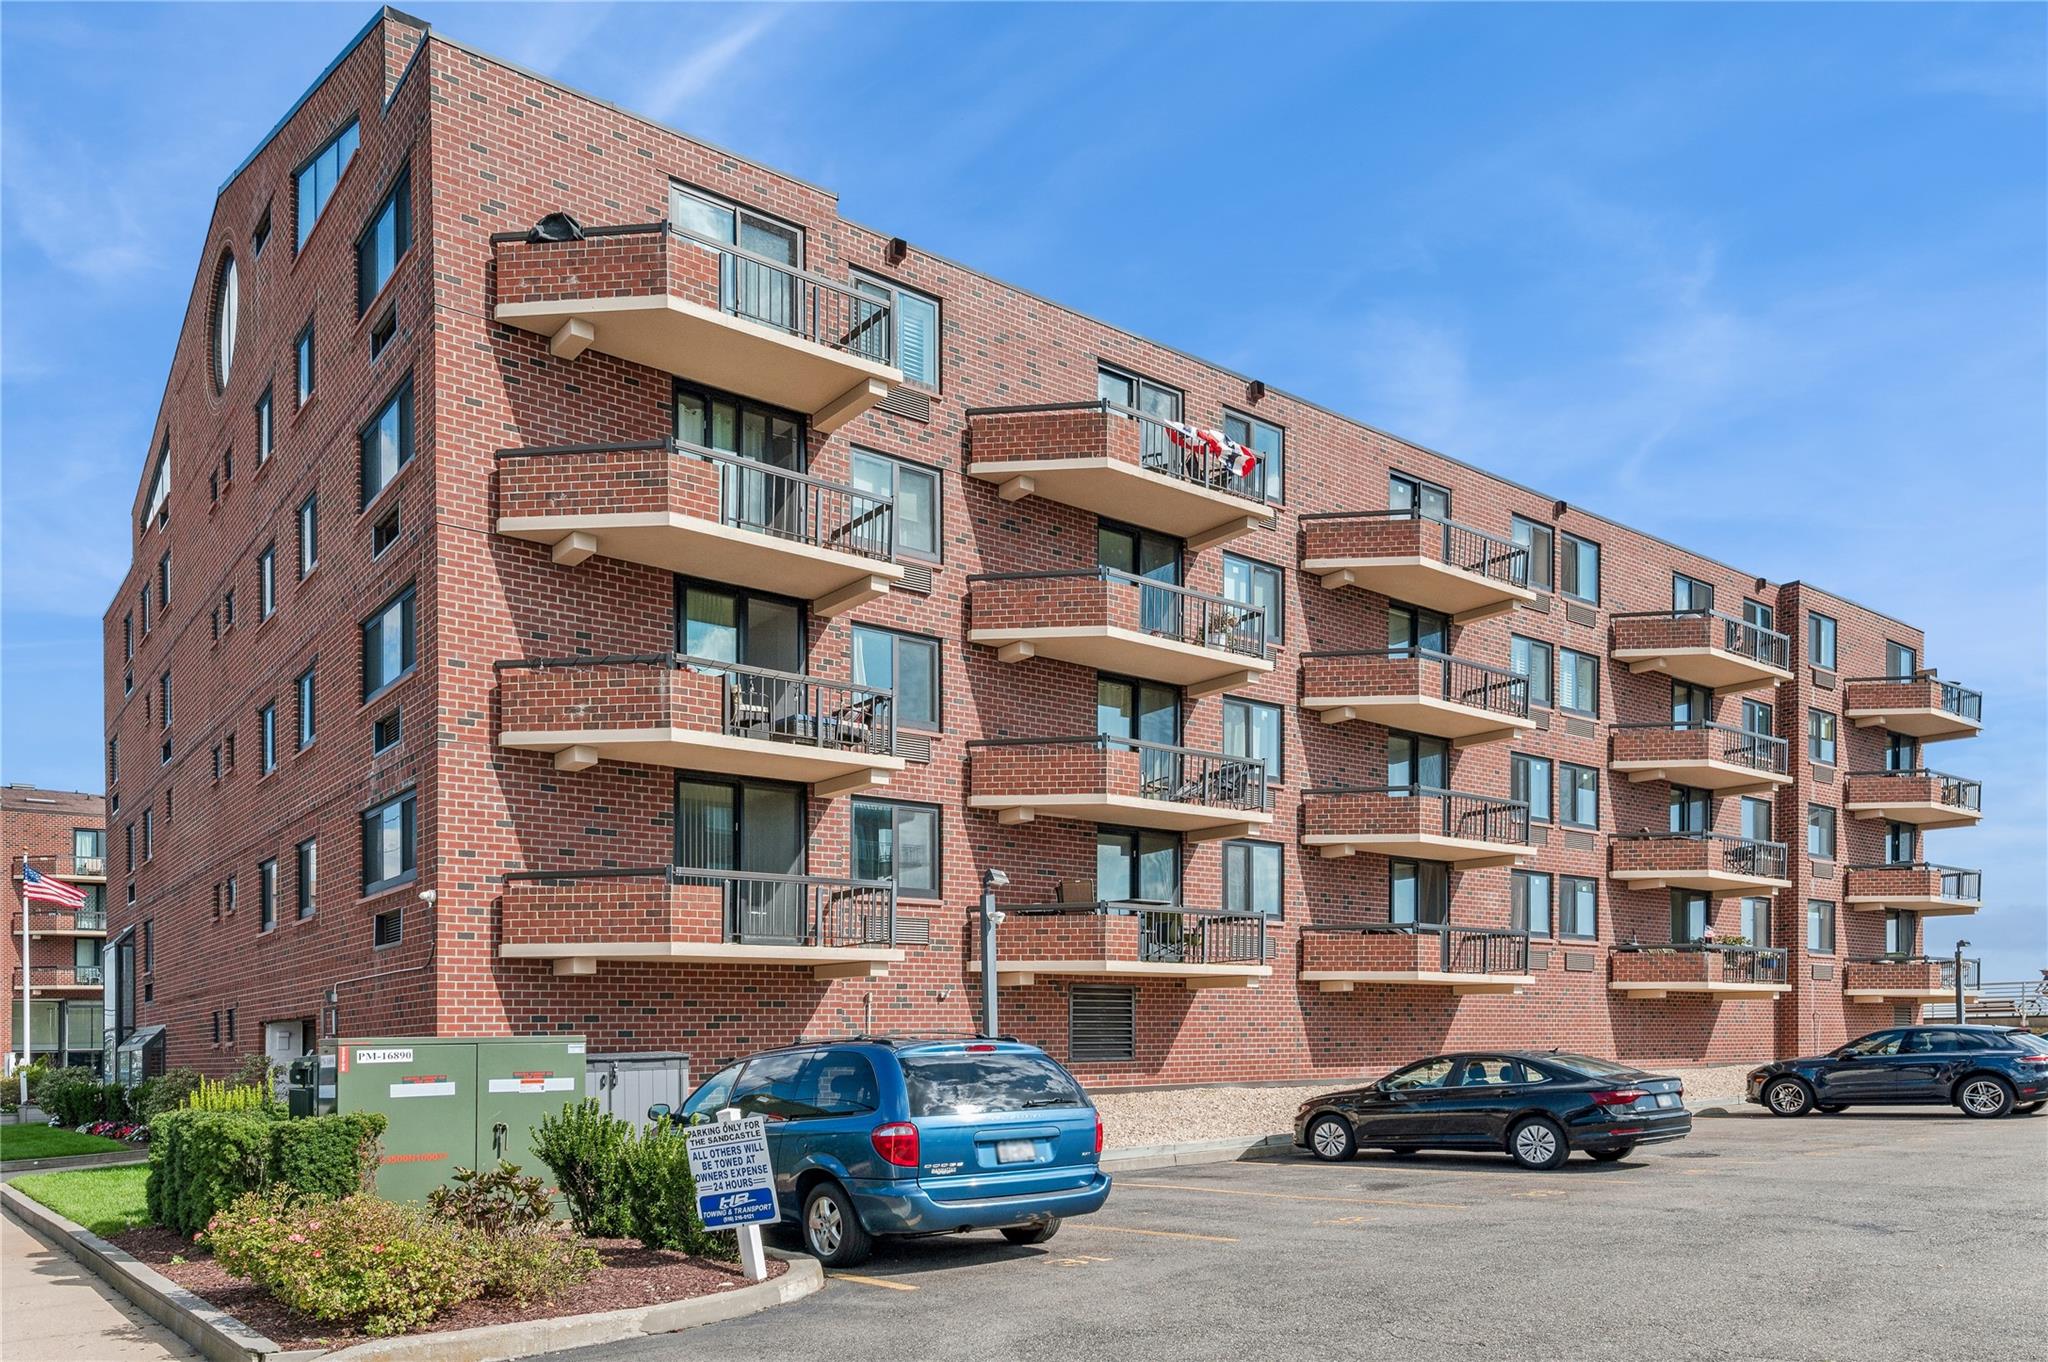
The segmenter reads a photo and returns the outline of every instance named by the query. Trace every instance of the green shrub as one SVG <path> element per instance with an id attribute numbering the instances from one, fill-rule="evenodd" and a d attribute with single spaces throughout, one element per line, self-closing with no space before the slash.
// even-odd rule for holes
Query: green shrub
<path id="1" fill-rule="evenodd" d="M 625 1149 L 635 1133 L 631 1124 L 603 1113 L 594 1099 L 565 1105 L 559 1116 L 547 1115 L 535 1126 L 532 1145 L 535 1155 L 549 1167 L 568 1205 L 571 1223 L 579 1233 L 596 1238 L 624 1238 L 633 1233 L 626 1193 Z"/>
<path id="2" fill-rule="evenodd" d="M 436 1187 L 429 1195 L 428 1206 L 436 1215 L 482 1233 L 500 1235 L 546 1223 L 552 1216 L 552 1200 L 540 1178 L 522 1174 L 517 1166 L 501 1159 L 493 1170 L 481 1171 L 458 1166 L 453 1173 L 453 1186 Z"/>
<path id="3" fill-rule="evenodd" d="M 92 1068 L 81 1066 L 52 1068 L 42 1080 L 37 1095 L 37 1104 L 62 1126 L 73 1127 L 104 1119 L 118 1119 L 125 1115 L 126 1105 L 121 1085 L 104 1083 Z"/>
<path id="4" fill-rule="evenodd" d="M 470 1231 L 464 1236 L 480 1276 L 483 1295 L 509 1299 L 521 1305 L 549 1299 L 587 1279 L 603 1266 L 596 1252 L 576 1238 L 566 1236 L 556 1225 L 549 1223 L 497 1234 Z"/>
<path id="5" fill-rule="evenodd" d="M 182 1109 L 189 1110 L 232 1113 L 262 1113 L 273 1107 L 266 1088 L 201 1078 L 195 1088 L 187 1095 Z"/>
<path id="6" fill-rule="evenodd" d="M 0 1079 L 0 1111 L 11 1113 L 19 1110 L 21 1099 L 23 1070 L 18 1069 Z M 41 1084 L 48 1071 L 48 1066 L 40 1059 L 26 1066 L 28 1101 L 37 1105 Z"/>
<path id="7" fill-rule="evenodd" d="M 277 1121 L 270 1125 L 265 1182 L 287 1186 L 300 1196 L 339 1198 L 359 1192 L 372 1191 L 380 1155 L 379 1139 L 387 1127 L 387 1117 L 378 1113 L 350 1112 L 325 1116 Z"/>
<path id="8" fill-rule="evenodd" d="M 280 1067 L 264 1053 L 252 1052 L 243 1056 L 235 1072 L 228 1081 L 233 1086 L 257 1088 L 267 1100 L 276 1093 L 276 1079 Z"/>
<path id="9" fill-rule="evenodd" d="M 165 1113 L 152 1121 L 147 1199 L 151 1220 L 190 1236 L 200 1231 L 214 1214 L 241 1195 L 263 1187 L 272 1122 L 258 1115 L 181 1110 Z"/>
<path id="10" fill-rule="evenodd" d="M 198 1087 L 202 1079 L 197 1071 L 178 1067 L 139 1082 L 129 1094 L 129 1103 L 134 1119 L 147 1124 L 165 1112 L 183 1108 L 188 1095 Z"/>
<path id="11" fill-rule="evenodd" d="M 681 1128 L 663 1124 L 629 1139 L 625 1149 L 625 1192 L 633 1236 L 649 1249 L 673 1249 L 709 1258 L 730 1260 L 738 1256 L 735 1236 L 706 1230 L 698 1217 L 694 1183 L 688 1164 L 687 1137 Z"/>

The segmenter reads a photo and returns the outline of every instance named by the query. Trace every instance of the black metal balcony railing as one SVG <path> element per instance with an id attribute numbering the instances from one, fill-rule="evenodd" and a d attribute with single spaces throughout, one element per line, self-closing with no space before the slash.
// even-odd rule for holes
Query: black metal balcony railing
<path id="1" fill-rule="evenodd" d="M 1981 782 L 1926 769 L 1906 769 L 1902 770 L 1877 770 L 1855 771 L 1849 773 L 1849 780 L 1868 778 L 1911 778 L 1938 781 L 1937 801 L 1943 806 L 1981 812 Z"/>
<path id="2" fill-rule="evenodd" d="M 896 339 L 893 326 L 895 291 L 879 283 L 872 286 L 883 293 L 878 296 L 723 242 L 701 236 L 668 222 L 668 233 L 718 257 L 722 311 L 864 359 L 891 366 L 895 365 Z"/>
<path id="3" fill-rule="evenodd" d="M 1700 720 L 1675 720 L 1669 723 L 1649 722 L 1615 724 L 1615 730 L 1659 730 L 1677 732 L 1702 731 L 1715 735 L 1711 740 L 1713 759 L 1771 774 L 1786 774 L 1788 767 L 1788 741 L 1773 735 L 1717 722 Z"/>
<path id="4" fill-rule="evenodd" d="M 1982 693 L 1951 682 L 1944 682 L 1932 677 L 1908 674 L 1850 678 L 1845 679 L 1844 684 L 1868 683 L 1875 684 L 1906 684 L 1932 682 L 1938 689 L 1938 704 L 1941 709 L 1973 722 L 1982 723 Z"/>
<path id="5" fill-rule="evenodd" d="M 42 965 L 34 966 L 30 978 L 31 987 L 99 986 L 104 983 L 103 965 L 89 965 L 58 966 Z M 22 970 L 17 967 L 12 973 L 13 987 L 18 990 L 22 983 Z"/>
<path id="6" fill-rule="evenodd" d="M 87 932 L 96 931 L 104 931 L 106 926 L 106 915 L 103 910 L 81 909 L 69 914 L 74 930 Z"/>
<path id="7" fill-rule="evenodd" d="M 1418 508 L 1372 511 L 1313 513 L 1301 516 L 1301 520 L 1350 517 L 1421 521 L 1439 527 L 1441 538 L 1441 559 L 1447 565 L 1517 588 L 1528 588 L 1529 552 L 1526 547 L 1466 524 L 1425 514 Z"/>
<path id="8" fill-rule="evenodd" d="M 1435 923 L 1376 923 L 1358 927 L 1336 928 L 1310 927 L 1302 930 L 1336 934 L 1428 936 L 1437 937 L 1439 972 L 1470 975 L 1517 975 L 1527 973 L 1530 936 L 1525 932 L 1506 929 L 1478 929 Z"/>
<path id="9" fill-rule="evenodd" d="M 1247 474 L 1238 472 L 1234 460 L 1224 452 L 1210 449 L 1205 442 L 1187 443 L 1162 418 L 1105 400 L 1092 401 L 972 408 L 966 413 L 970 418 L 1082 411 L 1096 411 L 1138 422 L 1140 431 L 1141 467 L 1175 479 L 1259 502 L 1266 501 L 1267 460 L 1260 456 Z"/>
<path id="10" fill-rule="evenodd" d="M 1713 645 L 1724 651 L 1782 670 L 1790 666 L 1790 640 L 1787 635 L 1709 608 L 1618 613 L 1609 617 L 1611 621 L 1638 618 L 1684 619 L 1697 618 L 1708 621 Z"/>
<path id="11" fill-rule="evenodd" d="M 1917 871 L 1938 875 L 1939 897 L 1944 900 L 1972 903 L 1981 902 L 1982 894 L 1981 886 L 1982 874 L 1981 870 L 1960 868 L 1932 863 L 1915 861 L 1911 862 L 1884 862 L 1852 864 L 1845 867 L 1846 872 L 1881 871 Z"/>
<path id="12" fill-rule="evenodd" d="M 1144 798 L 1243 810 L 1263 811 L 1268 804 L 1266 767 L 1264 760 L 1104 734 L 1091 735 L 979 739 L 966 743 L 971 748 L 1087 745 L 1104 750 L 1128 750 L 1139 754 L 1139 795 Z"/>
<path id="13" fill-rule="evenodd" d="M 1717 843 L 1723 846 L 1720 866 L 1710 863 L 1701 869 L 1724 869 L 1731 873 L 1775 879 L 1784 879 L 1788 860 L 1787 844 L 1752 839 L 1714 832 L 1666 830 L 1648 830 L 1639 832 L 1615 834 L 1616 841 L 1661 840 L 1679 840 Z M 1672 874 L 1686 873 L 1685 869 L 1673 867 Z"/>
<path id="14" fill-rule="evenodd" d="M 1137 907 L 1141 960 L 1188 964 L 1261 963 L 1266 957 L 1266 918 L 1260 915 L 1235 915 L 1201 910 Z"/>
<path id="15" fill-rule="evenodd" d="M 1107 567 L 1091 568 L 973 575 L 968 580 L 970 586 L 982 582 L 1046 580 L 1092 578 L 1138 591 L 1139 626 L 1149 634 L 1196 646 L 1262 659 L 1267 655 L 1267 633 L 1264 607 Z"/>
<path id="16" fill-rule="evenodd" d="M 106 859 L 104 854 L 49 853 L 25 854 L 14 868 L 14 875 L 19 879 L 22 863 L 34 868 L 40 873 L 59 878 L 104 878 L 106 873 Z"/>
<path id="17" fill-rule="evenodd" d="M 1939 965 L 1939 988 L 1954 989 L 1956 981 L 1955 960 L 1951 957 L 1918 956 L 1901 953 L 1849 958 L 1846 964 L 1886 965 Z M 1967 959 L 1963 961 L 1963 982 L 1966 990 L 1973 990 L 1979 987 L 1981 980 L 1981 959 Z"/>
<path id="18" fill-rule="evenodd" d="M 719 470 L 719 522 L 802 544 L 888 561 L 894 558 L 892 497 L 737 455 L 672 438 L 664 440 L 585 445 L 531 447 L 500 450 L 496 457 L 503 460 L 667 451 L 673 458 L 712 463 Z"/>
<path id="19" fill-rule="evenodd" d="M 637 654 L 498 661 L 494 669 L 513 670 L 643 665 L 686 669 L 723 679 L 720 731 L 726 736 L 792 743 L 840 751 L 889 754 L 894 752 L 894 694 L 889 689 L 682 654 Z"/>
<path id="20" fill-rule="evenodd" d="M 1616 947 L 1616 952 L 1661 952 L 1717 955 L 1721 962 L 1721 976 L 1724 981 L 1751 983 L 1784 983 L 1786 979 L 1787 952 L 1783 949 L 1742 945 L 1724 945 L 1700 941 L 1648 946 L 1633 943 Z"/>
<path id="21" fill-rule="evenodd" d="M 1505 668 L 1461 658 L 1432 649 L 1417 647 L 1397 647 L 1377 650 L 1329 650 L 1302 654 L 1304 658 L 1385 658 L 1393 660 L 1413 659 L 1434 669 L 1435 679 L 1422 678 L 1422 693 L 1450 702 L 1511 717 L 1527 717 L 1529 712 L 1529 684 L 1527 676 Z"/>
<path id="22" fill-rule="evenodd" d="M 1421 815 L 1416 831 L 1467 840 L 1526 845 L 1529 835 L 1529 807 L 1524 801 L 1418 785 L 1405 786 L 1333 786 L 1304 790 L 1307 797 L 1330 797 L 1352 795 L 1384 795 L 1390 798 L 1435 804 L 1436 813 Z"/>
<path id="23" fill-rule="evenodd" d="M 547 885 L 613 879 L 660 879 L 666 887 L 709 886 L 723 888 L 722 939 L 728 943 L 820 947 L 885 947 L 895 944 L 897 894 L 894 880 L 866 880 L 795 874 L 779 874 L 672 865 L 662 867 L 568 871 L 514 871 L 503 877 L 509 882 L 535 882 Z"/>

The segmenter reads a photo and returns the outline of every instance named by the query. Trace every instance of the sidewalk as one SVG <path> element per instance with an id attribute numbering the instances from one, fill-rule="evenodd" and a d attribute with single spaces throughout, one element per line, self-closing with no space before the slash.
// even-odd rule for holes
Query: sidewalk
<path id="1" fill-rule="evenodd" d="M 201 1355 L 148 1317 L 66 1254 L 49 1246 L 10 1217 L 0 1216 L 0 1319 L 0 1356 L 44 1362 L 163 1362 L 167 1359 L 197 1359 Z"/>

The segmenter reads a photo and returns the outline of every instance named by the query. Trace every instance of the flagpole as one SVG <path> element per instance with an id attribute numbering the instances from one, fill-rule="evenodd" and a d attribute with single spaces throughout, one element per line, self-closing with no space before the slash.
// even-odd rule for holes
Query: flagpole
<path id="1" fill-rule="evenodd" d="M 32 978 L 30 966 L 30 913 L 25 874 L 22 892 L 21 955 L 22 999 L 20 1065 L 18 1076 L 18 1120 L 29 1104 L 28 1071 L 31 1053 L 31 1012 Z M 27 856 L 24 852 L 22 859 L 23 869 L 27 870 Z"/>

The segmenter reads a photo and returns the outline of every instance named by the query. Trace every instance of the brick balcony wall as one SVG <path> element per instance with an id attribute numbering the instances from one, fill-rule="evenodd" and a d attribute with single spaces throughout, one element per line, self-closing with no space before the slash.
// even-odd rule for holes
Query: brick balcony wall
<path id="1" fill-rule="evenodd" d="M 1139 959 L 1139 918 L 1135 915 L 1082 914 L 1032 915 L 1010 913 L 998 927 L 998 961 L 1075 960 L 1132 962 Z"/>
<path id="2" fill-rule="evenodd" d="M 1913 898 L 1938 896 L 1942 893 L 1943 871 L 1937 867 L 1904 865 L 1851 868 L 1846 871 L 1844 892 L 1851 898 L 1886 896 Z"/>
<path id="3" fill-rule="evenodd" d="M 1711 647 L 1720 647 L 1723 642 L 1719 632 L 1720 622 L 1708 616 L 1692 615 L 1674 617 L 1646 615 L 1611 620 L 1612 649 L 1662 651 Z"/>
<path id="4" fill-rule="evenodd" d="M 1315 836 L 1416 835 L 1445 835 L 1473 840 L 1486 839 L 1488 832 L 1505 843 L 1508 835 L 1505 815 L 1485 820 L 1474 818 L 1463 829 L 1455 816 L 1448 830 L 1444 823 L 1443 800 L 1429 796 L 1396 796 L 1383 792 L 1360 792 L 1317 796 L 1303 800 L 1301 816 L 1302 834 Z"/>
<path id="5" fill-rule="evenodd" d="M 587 944 L 628 944 L 676 941 L 707 943 L 723 941 L 725 890 L 723 884 L 666 885 L 660 877 L 623 877 L 548 884 L 531 880 L 508 883 L 502 901 L 500 940 L 507 945 L 568 943 Z"/>
<path id="6" fill-rule="evenodd" d="M 1095 746 L 1088 744 L 1031 743 L 1008 746 L 981 747 L 972 751 L 968 765 L 972 795 L 1035 796 L 1079 794 L 1109 794 L 1136 797 L 1141 796 L 1141 754 L 1136 750 Z"/>
<path id="7" fill-rule="evenodd" d="M 498 515 L 502 518 L 669 514 L 716 521 L 721 519 L 720 466 L 710 461 L 653 448 L 500 459 L 497 468 Z"/>
<path id="8" fill-rule="evenodd" d="M 1943 799 L 1943 782 L 1938 776 L 1904 773 L 1853 775 L 1846 782 L 1845 802 L 1850 805 L 1865 804 L 1899 805 L 1904 804 L 1941 804 Z"/>
<path id="9" fill-rule="evenodd" d="M 1106 459 L 1136 467 L 1141 466 L 1141 422 L 1096 409 L 1059 411 L 977 414 L 968 420 L 969 458 L 974 462 L 1008 463 L 1029 460 Z"/>
<path id="10" fill-rule="evenodd" d="M 1734 844 L 1715 839 L 1674 836 L 1615 840 L 1611 845 L 1611 869 L 1617 873 L 1627 871 L 1688 871 L 1731 870 L 1727 855 L 1728 848 Z"/>
<path id="11" fill-rule="evenodd" d="M 1309 656 L 1301 658 L 1303 699 L 1329 699 L 1353 697 L 1378 697 L 1439 696 L 1442 690 L 1442 665 L 1416 657 L 1357 656 Z"/>
<path id="12" fill-rule="evenodd" d="M 1641 951 L 1617 951 L 1610 955 L 1612 981 L 1619 983 L 1688 983 L 1719 982 L 1724 978 L 1723 960 L 1718 952 L 1660 951 L 1652 949 Z"/>
<path id="13" fill-rule="evenodd" d="M 1615 731 L 1612 736 L 1610 758 L 1614 762 L 1700 762 L 1726 759 L 1723 750 L 1732 736 L 1705 729 L 1628 728 Z"/>
<path id="14" fill-rule="evenodd" d="M 1850 712 L 1878 710 L 1943 709 L 1942 688 L 1940 681 L 1933 679 L 1883 681 L 1850 681 L 1844 687 L 1844 709 Z"/>
<path id="15" fill-rule="evenodd" d="M 1845 990 L 1855 991 L 1879 989 L 1905 991 L 1931 991 L 1944 987 L 1943 966 L 1936 961 L 1853 961 L 1845 964 L 1843 984 Z"/>
<path id="16" fill-rule="evenodd" d="M 495 244 L 496 302 L 506 304 L 631 297 L 666 294 L 716 310 L 720 305 L 718 254 L 665 231 L 652 230 L 559 242 L 506 241 Z"/>
<path id="17" fill-rule="evenodd" d="M 1090 575 L 981 580 L 970 584 L 968 602 L 970 627 L 976 630 L 1113 627 L 1143 633 L 1140 617 L 1141 589 L 1131 583 Z"/>
<path id="18" fill-rule="evenodd" d="M 1443 560 L 1443 531 L 1437 523 L 1420 519 L 1379 516 L 1343 516 L 1302 521 L 1303 560 L 1402 558 L 1420 557 L 1439 562 Z"/>
<path id="19" fill-rule="evenodd" d="M 1370 933 L 1304 932 L 1300 941 L 1300 967 L 1303 971 L 1386 972 L 1436 971 L 1442 967 L 1441 945 L 1436 935 L 1421 933 Z"/>
<path id="20" fill-rule="evenodd" d="M 724 730 L 723 677 L 686 668 L 648 662 L 533 668 L 506 668 L 499 671 L 500 732 L 522 732 L 573 729 L 637 729 L 670 728 L 717 733 Z"/>

